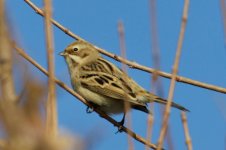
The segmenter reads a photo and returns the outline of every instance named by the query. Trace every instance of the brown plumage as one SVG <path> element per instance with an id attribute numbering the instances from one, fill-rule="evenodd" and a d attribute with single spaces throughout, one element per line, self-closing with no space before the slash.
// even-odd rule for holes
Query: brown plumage
<path id="1" fill-rule="evenodd" d="M 124 102 L 128 102 L 132 108 L 148 113 L 151 113 L 146 107 L 147 103 L 151 102 L 155 102 L 163 104 L 167 104 L 167 101 L 153 94 L 148 92 L 140 86 L 132 79 L 126 74 L 113 64 L 105 59 L 101 57 L 101 56 L 94 46 L 82 41 L 76 41 L 68 46 L 60 55 L 64 56 L 68 66 L 71 78 L 71 82 L 74 89 L 77 92 L 81 95 L 88 101 L 92 102 L 96 106 L 103 111 L 109 114 L 116 114 L 125 112 L 124 109 Z M 173 102 L 171 106 L 187 112 L 187 109 L 180 105 Z"/>

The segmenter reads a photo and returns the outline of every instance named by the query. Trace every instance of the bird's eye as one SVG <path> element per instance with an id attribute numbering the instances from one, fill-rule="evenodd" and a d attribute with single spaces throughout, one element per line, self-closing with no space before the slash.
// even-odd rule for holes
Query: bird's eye
<path id="1" fill-rule="evenodd" d="M 79 48 L 75 47 L 73 49 L 75 52 L 79 50 L 77 49 Z"/>

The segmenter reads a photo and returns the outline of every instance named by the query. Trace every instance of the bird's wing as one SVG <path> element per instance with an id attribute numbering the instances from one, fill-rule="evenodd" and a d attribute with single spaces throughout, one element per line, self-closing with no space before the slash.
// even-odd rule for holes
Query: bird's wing
<path id="1" fill-rule="evenodd" d="M 95 72 L 89 71 L 90 72 L 82 75 L 80 75 L 80 80 L 81 86 L 90 90 L 93 92 L 103 95 L 107 97 L 119 100 L 126 100 L 126 101 L 131 103 L 132 104 L 145 106 L 145 104 L 138 101 L 137 100 L 136 95 L 133 91 L 132 89 L 129 81 L 126 81 L 126 79 L 120 78 L 117 77 L 103 72 L 99 72 L 95 74 Z"/>

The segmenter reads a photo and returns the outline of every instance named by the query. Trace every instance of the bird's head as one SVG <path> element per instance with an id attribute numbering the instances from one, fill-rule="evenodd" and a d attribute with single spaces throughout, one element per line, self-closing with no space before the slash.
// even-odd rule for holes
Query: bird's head
<path id="1" fill-rule="evenodd" d="M 74 42 L 68 46 L 67 45 L 66 49 L 62 52 L 59 54 L 65 58 L 67 63 L 70 65 L 69 63 L 75 63 L 77 65 L 83 65 L 91 62 L 95 60 L 99 57 L 100 57 L 99 53 L 95 47 L 88 43 L 83 41 L 78 41 Z"/>

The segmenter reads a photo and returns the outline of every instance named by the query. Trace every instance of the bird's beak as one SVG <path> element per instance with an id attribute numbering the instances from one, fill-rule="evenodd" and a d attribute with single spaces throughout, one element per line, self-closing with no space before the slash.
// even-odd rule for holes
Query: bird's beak
<path id="1" fill-rule="evenodd" d="M 60 52 L 59 55 L 64 56 L 66 56 L 66 54 L 63 50 L 63 52 Z"/>

